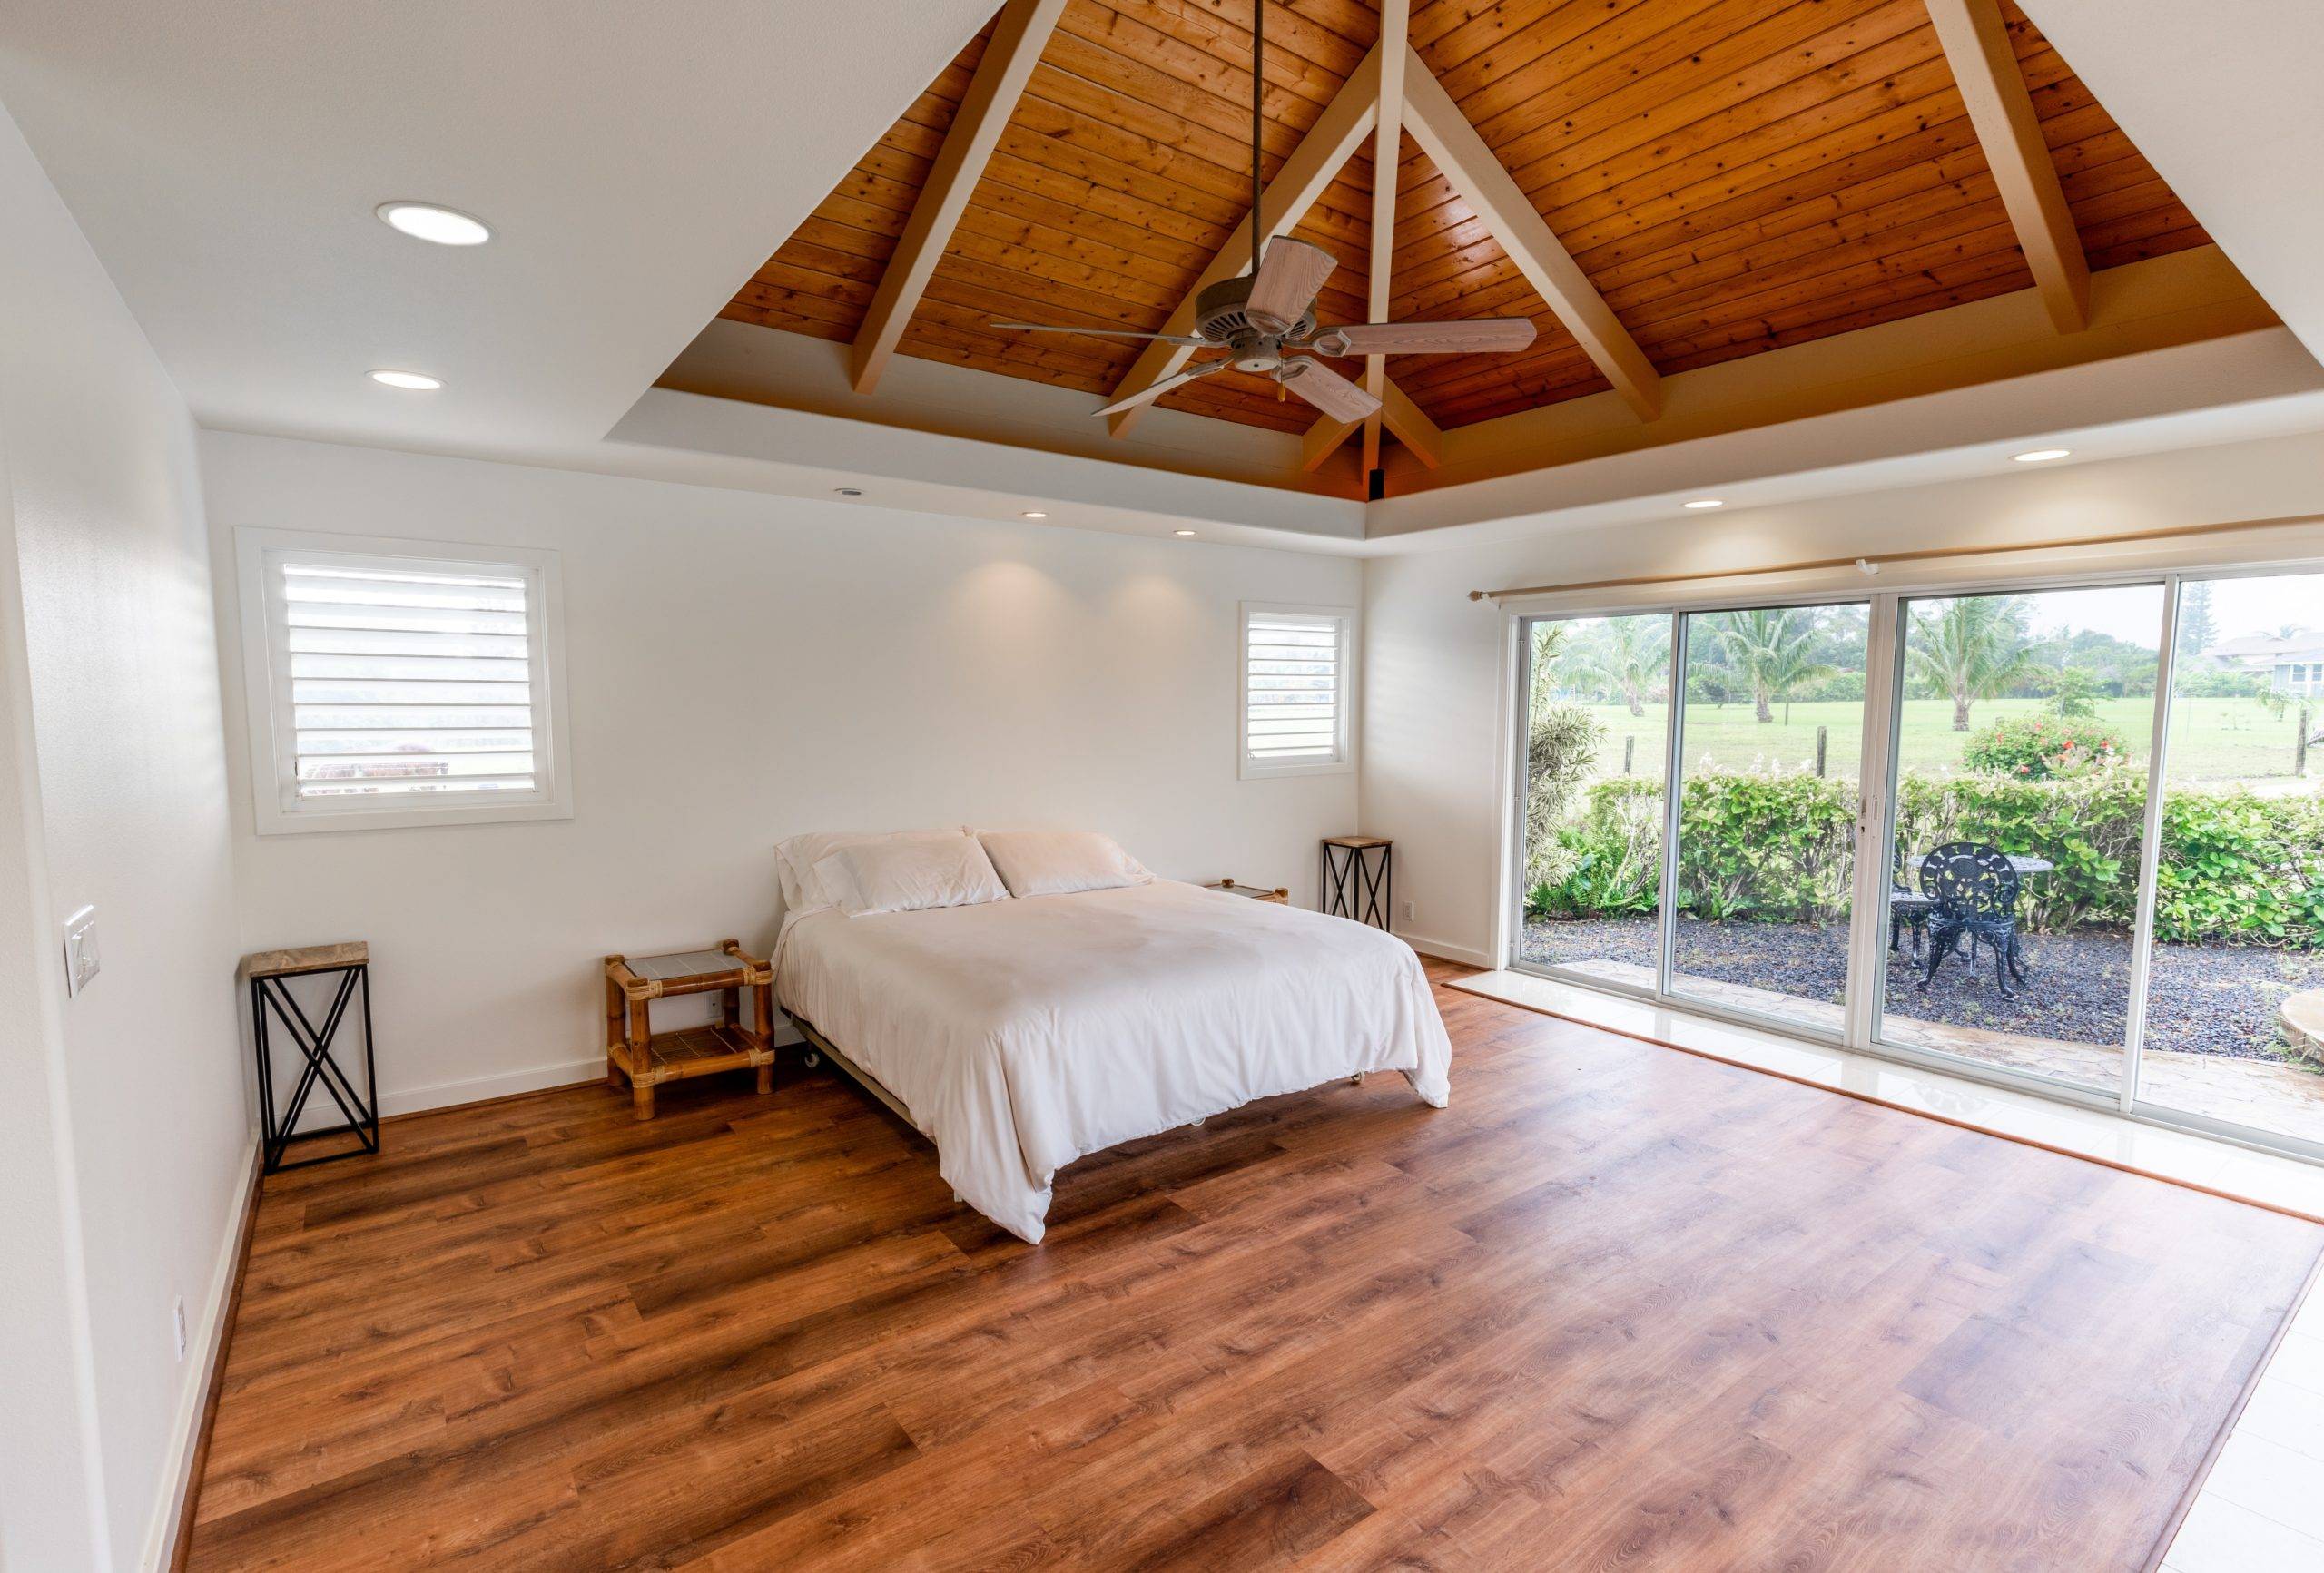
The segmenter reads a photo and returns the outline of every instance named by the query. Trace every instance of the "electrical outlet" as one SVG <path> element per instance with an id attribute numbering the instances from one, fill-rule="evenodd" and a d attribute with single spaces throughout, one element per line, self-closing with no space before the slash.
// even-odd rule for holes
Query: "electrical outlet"
<path id="1" fill-rule="evenodd" d="M 84 906 L 65 920 L 63 932 L 68 997 L 78 995 L 100 971 L 100 961 L 95 930 L 96 912 L 94 906 Z"/>
<path id="2" fill-rule="evenodd" d="M 1403 916 L 1404 920 L 1408 922 L 1415 921 L 1417 917 L 1416 902 L 1408 900 L 1403 904 Z"/>
<path id="3" fill-rule="evenodd" d="M 188 1352 L 189 1339 L 184 1303 L 182 1294 L 173 1300 L 172 1312 L 172 1328 L 177 1360 L 182 1362 Z"/>

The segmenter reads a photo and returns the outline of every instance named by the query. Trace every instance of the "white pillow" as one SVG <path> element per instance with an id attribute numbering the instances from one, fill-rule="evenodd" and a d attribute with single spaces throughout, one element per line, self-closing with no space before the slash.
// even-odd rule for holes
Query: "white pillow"
<path id="1" fill-rule="evenodd" d="M 962 831 L 942 840 L 906 840 L 844 842 L 816 862 L 813 870 L 840 909 L 852 916 L 962 906 L 1005 900 L 1009 896 L 979 842 Z"/>
<path id="2" fill-rule="evenodd" d="M 955 825 L 929 830 L 872 833 L 853 832 L 812 832 L 792 837 L 776 843 L 779 889 L 787 916 L 801 916 L 837 905 L 836 893 L 827 888 L 815 872 L 815 865 L 842 845 L 939 841 L 965 836 L 966 828 Z"/>
<path id="3" fill-rule="evenodd" d="M 1019 897 L 1068 893 L 1151 883 L 1156 877 L 1106 835 L 1083 831 L 980 831 L 978 838 L 1012 895 Z"/>

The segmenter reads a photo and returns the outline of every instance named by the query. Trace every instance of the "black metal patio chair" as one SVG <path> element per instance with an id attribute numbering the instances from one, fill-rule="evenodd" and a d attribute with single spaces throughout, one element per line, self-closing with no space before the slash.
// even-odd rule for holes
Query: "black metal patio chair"
<path id="1" fill-rule="evenodd" d="M 1910 889 L 1901 843 L 1892 847 L 1892 886 L 1889 894 L 1890 952 L 1896 952 L 1902 934 L 1909 929 L 1912 940 L 1912 955 L 1916 960 L 1922 957 L 1928 919 L 1936 907 L 1935 900 Z"/>
<path id="2" fill-rule="evenodd" d="M 1968 938 L 1973 963 L 1975 940 L 1984 939 L 1994 951 L 1997 988 L 2004 998 L 2009 997 L 2011 977 L 2023 985 L 2022 948 L 2014 919 L 2021 878 L 2005 855 L 1991 845 L 1956 841 L 1940 846 L 1922 857 L 1919 870 L 1920 891 L 1936 904 L 1930 917 L 1925 968 L 1918 986 L 1925 989 L 1960 939 Z"/>

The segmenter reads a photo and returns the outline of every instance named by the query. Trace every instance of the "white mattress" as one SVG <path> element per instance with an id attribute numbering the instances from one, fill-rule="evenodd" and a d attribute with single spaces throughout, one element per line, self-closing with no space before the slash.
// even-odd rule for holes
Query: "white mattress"
<path id="1" fill-rule="evenodd" d="M 1400 939 L 1349 920 L 1167 881 L 1138 886 L 872 917 L 818 911 L 787 924 L 775 956 L 777 997 L 895 1095 L 938 1148 L 940 1173 L 962 1199 L 1023 1240 L 1040 1241 L 1056 1172 L 1077 1157 L 1271 1096 L 1369 1071 L 1402 1070 L 1423 1101 L 1443 1107 L 1449 1096 L 1450 1044 L 1419 959 Z"/>

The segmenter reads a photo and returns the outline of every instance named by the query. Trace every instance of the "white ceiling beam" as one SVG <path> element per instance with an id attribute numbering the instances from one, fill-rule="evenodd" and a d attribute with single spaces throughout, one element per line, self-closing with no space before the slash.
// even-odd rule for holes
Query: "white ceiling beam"
<path id="1" fill-rule="evenodd" d="M 1247 271 L 1252 251 L 1250 227 L 1258 225 L 1263 243 L 1286 233 L 1297 225 L 1374 126 L 1379 100 L 1380 51 L 1376 45 L 1361 62 L 1261 194 L 1259 207 L 1215 255 L 1158 331 L 1175 336 L 1193 332 L 1195 303 L 1203 289 Z M 1191 355 L 1189 347 L 1150 343 L 1113 389 L 1112 398 L 1120 400 L 1176 373 Z M 1150 405 L 1140 405 L 1108 418 L 1114 436 L 1125 434 Z"/>
<path id="2" fill-rule="evenodd" d="M 1342 421 L 1326 414 L 1316 418 L 1303 436 L 1301 469 L 1312 473 L 1337 450 L 1344 439 L 1361 423 Z"/>
<path id="3" fill-rule="evenodd" d="M 857 394 L 872 394 L 911 320 L 1010 116 L 1066 5 L 1068 0 L 1008 0 L 852 343 L 851 379 Z"/>
<path id="4" fill-rule="evenodd" d="M 1408 54 L 1409 0 L 1381 0 L 1381 86 L 1374 138 L 1374 189 L 1372 194 L 1366 320 L 1379 323 L 1388 320 L 1406 61 Z M 1379 467 L 1382 417 L 1377 411 L 1364 423 L 1363 469 L 1367 477 Z M 1385 355 L 1366 356 L 1364 387 L 1385 403 Z"/>
<path id="5" fill-rule="evenodd" d="M 1397 173 L 1401 156 L 1410 0 L 1381 0 L 1380 83 L 1374 127 L 1374 182 L 1367 290 L 1367 320 L 1378 322 L 1389 320 Z M 1380 432 L 1384 428 L 1401 440 L 1431 469 L 1442 463 L 1442 431 L 1386 377 L 1384 355 L 1365 357 L 1364 387 L 1384 403 L 1382 411 L 1362 423 L 1364 433 L 1363 471 L 1366 476 L 1380 464 Z M 1310 473 L 1321 466 L 1357 426 L 1321 415 L 1303 437 L 1302 469 Z"/>
<path id="6" fill-rule="evenodd" d="M 1388 430 L 1429 469 L 1438 468 L 1443 463 L 1443 434 L 1434 422 L 1418 408 L 1393 379 L 1383 379 L 1382 392 L 1384 406 L 1381 416 Z"/>
<path id="7" fill-rule="evenodd" d="M 1418 55 L 1407 47 L 1404 123 L 1454 190 L 1470 204 L 1512 261 L 1640 418 L 1652 420 L 1660 409 L 1660 376 L 1625 328 Z"/>
<path id="8" fill-rule="evenodd" d="M 2060 332 L 2078 332 L 2089 324 L 2090 272 L 2077 230 L 1996 0 L 1926 0 L 1929 14 L 2019 242 L 2053 321 Z"/>
<path id="9" fill-rule="evenodd" d="M 1383 379 L 1381 418 L 1386 428 L 1427 468 L 1435 469 L 1443 464 L 1443 433 L 1393 379 Z M 1302 469 L 1310 473 L 1320 467 L 1361 422 L 1342 422 L 1324 415 L 1313 423 L 1303 437 Z"/>

